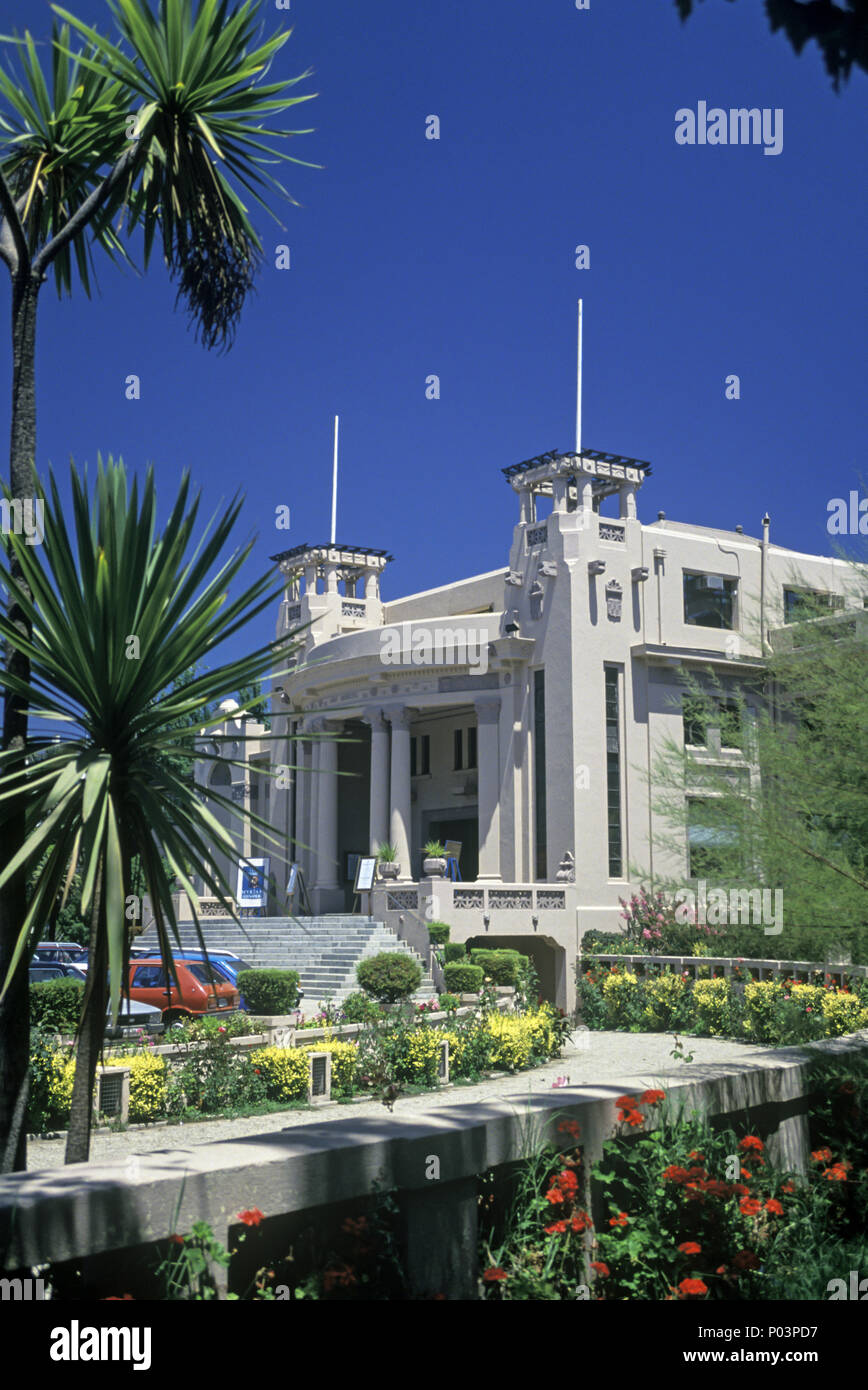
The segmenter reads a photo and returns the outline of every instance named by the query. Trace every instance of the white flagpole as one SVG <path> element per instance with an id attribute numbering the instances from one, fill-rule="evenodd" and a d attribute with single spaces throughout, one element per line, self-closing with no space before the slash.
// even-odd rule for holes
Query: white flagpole
<path id="1" fill-rule="evenodd" d="M 331 519 L 331 544 L 334 545 L 336 541 L 336 518 L 337 498 L 338 464 L 339 418 L 336 414 L 334 425 L 333 483 Z"/>
<path id="2" fill-rule="evenodd" d="M 582 413 L 582 302 L 581 298 L 578 302 L 578 341 L 577 364 L 577 393 L 576 416 L 576 454 L 581 455 Z"/>

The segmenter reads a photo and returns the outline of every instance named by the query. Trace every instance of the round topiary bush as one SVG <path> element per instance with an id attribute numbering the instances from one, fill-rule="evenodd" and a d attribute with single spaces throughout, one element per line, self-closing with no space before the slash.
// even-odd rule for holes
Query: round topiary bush
<path id="1" fill-rule="evenodd" d="M 471 948 L 470 957 L 472 963 L 481 967 L 483 972 L 497 985 L 517 987 L 522 972 L 522 968 L 527 959 L 518 951 L 506 948 L 494 949 Z"/>
<path id="2" fill-rule="evenodd" d="M 450 928 L 448 924 L 438 921 L 429 923 L 428 928 L 431 944 L 436 946 L 445 945 L 449 940 L 450 932 Z"/>
<path id="3" fill-rule="evenodd" d="M 466 946 L 462 943 L 453 943 L 449 942 L 444 945 L 444 956 L 446 964 L 454 962 L 466 960 Z"/>
<path id="4" fill-rule="evenodd" d="M 471 964 L 462 964 L 454 963 L 445 965 L 443 973 L 446 987 L 450 993 L 477 993 L 481 990 L 484 979 L 484 973 L 482 967 Z"/>
<path id="5" fill-rule="evenodd" d="M 412 995 L 422 982 L 422 970 L 418 963 L 409 955 L 399 952 L 384 952 L 375 956 L 364 959 L 357 964 L 356 971 L 358 983 L 365 992 L 382 1003 L 395 1003 Z"/>
<path id="6" fill-rule="evenodd" d="M 257 1015 L 282 1015 L 294 1009 L 299 1000 L 299 973 L 293 970 L 271 969 L 252 969 L 238 972 L 237 981 L 238 989 L 245 999 L 249 1013 Z"/>

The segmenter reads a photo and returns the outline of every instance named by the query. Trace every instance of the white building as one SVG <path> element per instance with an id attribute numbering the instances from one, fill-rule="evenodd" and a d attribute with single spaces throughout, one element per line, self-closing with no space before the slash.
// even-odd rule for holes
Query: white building
<path id="1" fill-rule="evenodd" d="M 433 918 L 449 921 L 454 941 L 476 937 L 533 951 L 545 991 L 565 1007 L 573 1004 L 573 965 L 581 936 L 588 927 L 617 930 L 620 901 L 645 873 L 688 876 L 702 829 L 685 810 L 683 853 L 662 852 L 649 774 L 663 741 L 683 738 L 681 669 L 712 668 L 725 692 L 758 675 L 764 652 L 805 590 L 830 595 L 830 607 L 863 607 L 847 562 L 796 553 L 770 543 L 767 517 L 760 537 L 659 519 L 647 525 L 637 516 L 637 498 L 651 470 L 641 461 L 583 448 L 581 454 L 549 454 L 503 469 L 519 508 L 507 564 L 501 569 L 384 603 L 379 589 L 387 552 L 339 545 L 300 546 L 275 557 L 287 579 L 276 636 L 302 631 L 289 674 L 274 679 L 273 727 L 285 742 L 253 748 L 264 769 L 257 800 L 283 838 L 286 862 L 277 867 L 278 912 L 289 862 L 299 862 L 316 912 L 346 911 L 351 905 L 353 857 L 388 841 L 397 848 L 399 880 L 375 891 L 372 910 L 410 937 Z M 428 839 L 461 841 L 461 882 L 422 879 L 422 847 Z M 735 740 L 726 727 L 706 732 L 708 755 L 751 776 L 748 729 Z M 268 758 L 286 772 L 266 803 Z"/>

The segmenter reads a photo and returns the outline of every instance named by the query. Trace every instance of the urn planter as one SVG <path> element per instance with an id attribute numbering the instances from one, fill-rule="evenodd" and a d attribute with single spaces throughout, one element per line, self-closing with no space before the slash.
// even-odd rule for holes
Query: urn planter
<path id="1" fill-rule="evenodd" d="M 441 878 L 445 877 L 447 866 L 447 862 L 445 858 L 439 857 L 433 857 L 423 859 L 423 875 L 428 878 Z"/>

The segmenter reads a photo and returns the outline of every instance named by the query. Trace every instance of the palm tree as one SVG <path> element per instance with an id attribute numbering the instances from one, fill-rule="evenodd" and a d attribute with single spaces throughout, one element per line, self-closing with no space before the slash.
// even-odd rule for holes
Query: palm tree
<path id="1" fill-rule="evenodd" d="M 71 469 L 72 515 L 69 525 L 52 475 L 46 499 L 44 544 L 30 547 L 23 536 L 7 535 L 3 550 L 16 558 L 22 578 L 15 579 L 10 560 L 0 561 L 0 577 L 25 615 L 31 636 L 19 636 L 8 617 L 0 616 L 0 634 L 19 643 L 31 667 L 26 685 L 9 672 L 0 675 L 0 683 L 26 701 L 45 732 L 31 733 L 27 749 L 0 752 L 0 828 L 10 814 L 25 818 L 25 843 L 0 871 L 0 886 L 41 859 L 41 870 L 15 941 L 10 970 L 0 987 L 7 990 L 19 963 L 26 964 L 29 935 L 81 869 L 83 914 L 90 926 L 90 962 L 80 1029 L 66 1162 L 87 1160 L 94 1078 L 105 1027 L 108 974 L 114 1019 L 127 973 L 130 924 L 126 917 L 133 860 L 137 860 L 154 910 L 163 960 L 173 969 L 170 932 L 178 936 L 169 877 L 179 880 L 198 926 L 198 901 L 191 875 L 197 873 L 234 917 L 229 886 L 213 866 L 213 846 L 234 857 L 233 839 L 178 765 L 178 757 L 191 754 L 195 732 L 183 727 L 185 720 L 226 693 L 262 678 L 274 663 L 272 644 L 186 681 L 180 678 L 275 600 L 280 588 L 268 574 L 231 600 L 226 596 L 253 544 L 232 553 L 211 575 L 241 509 L 237 497 L 188 554 L 198 509 L 198 497 L 188 507 L 189 479 L 185 473 L 163 532 L 155 537 L 156 499 L 152 469 L 139 496 L 138 483 L 129 486 L 122 462 L 100 466 L 92 502 L 75 468 Z M 207 802 L 243 819 L 243 808 L 209 787 Z M 250 771 L 246 758 L 225 759 L 199 745 L 196 757 Z M 249 813 L 249 819 L 268 842 L 279 844 L 267 822 Z"/>
<path id="2" fill-rule="evenodd" d="M 281 130 L 264 124 L 315 94 L 290 95 L 291 89 L 310 74 L 273 82 L 264 81 L 275 56 L 291 35 L 288 29 L 261 43 L 257 31 L 258 5 L 247 0 L 231 9 L 227 0 L 202 0 L 194 14 L 192 0 L 160 0 L 156 15 L 146 0 L 107 0 L 120 36 L 114 43 L 59 6 L 52 7 L 63 22 L 52 29 L 50 74 L 44 74 L 30 34 L 17 44 L 18 70 L 11 77 L 0 68 L 0 255 L 11 276 L 13 362 L 10 453 L 10 506 L 34 496 L 36 441 L 35 349 L 38 300 L 51 272 L 60 296 L 71 292 L 75 271 L 89 296 L 94 246 L 118 261 L 129 260 L 120 235 L 141 228 L 145 269 L 158 231 L 165 263 L 206 347 L 229 347 L 262 247 L 241 197 L 245 191 L 265 208 L 268 191 L 295 201 L 265 166 L 285 159 L 300 164 L 279 143 L 308 131 Z M 0 1172 L 27 1166 L 22 1120 L 26 1104 L 28 1011 L 27 973 L 21 970 L 0 1004 Z M 23 751 L 27 743 L 27 706 L 20 692 L 28 684 L 26 609 L 13 602 L 8 614 L 14 638 L 6 643 L 5 667 L 15 679 L 4 700 L 3 749 Z M 0 894 L 0 977 L 6 976 L 26 908 L 26 877 L 22 872 L 8 878 Z M 5 823 L 6 848 L 12 858 L 25 840 L 25 820 L 13 818 Z M 70 48 L 71 29 L 82 37 L 77 52 Z M 14 549 L 11 574 L 22 580 Z"/>

